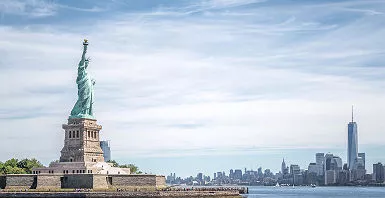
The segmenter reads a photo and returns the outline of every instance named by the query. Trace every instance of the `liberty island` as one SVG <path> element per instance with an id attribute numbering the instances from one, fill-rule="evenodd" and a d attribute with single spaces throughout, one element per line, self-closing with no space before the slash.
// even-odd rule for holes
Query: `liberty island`
<path id="1" fill-rule="evenodd" d="M 77 69 L 77 76 L 76 81 L 78 98 L 69 115 L 68 122 L 62 125 L 64 132 L 64 145 L 61 151 L 61 155 L 58 161 L 51 162 L 48 167 L 32 168 L 32 174 L 12 174 L 0 175 L 0 189 L 5 187 L 5 190 L 0 190 L 0 197 L 43 197 L 47 196 L 64 197 L 82 196 L 103 197 L 183 197 L 197 196 L 202 197 L 208 196 L 239 197 L 240 190 L 234 190 L 230 191 L 226 190 L 196 191 L 189 192 L 185 191 L 178 192 L 172 190 L 166 186 L 166 180 L 164 176 L 151 174 L 132 174 L 129 168 L 125 168 L 115 167 L 113 163 L 105 161 L 99 139 L 102 126 L 98 124 L 94 114 L 94 90 L 95 80 L 91 78 L 88 70 L 90 59 L 86 57 L 88 46 L 88 40 L 84 39 L 82 56 Z M 86 191 L 75 191 L 69 192 L 62 189 L 89 189 Z M 30 191 L 26 189 L 34 189 L 36 190 Z M 17 191 L 20 193 L 13 193 Z"/>
<path id="2" fill-rule="evenodd" d="M 52 162 L 48 167 L 36 168 L 32 169 L 32 174 L 26 174 L 22 175 L 18 174 L 1 176 L 4 183 L 0 185 L 8 189 L 20 188 L 33 189 L 51 189 L 74 188 L 102 189 L 115 188 L 122 188 L 135 186 L 138 187 L 143 186 L 155 188 L 165 186 L 165 176 L 142 174 L 131 174 L 130 168 L 124 168 L 114 167 L 112 163 L 105 162 L 103 155 L 103 151 L 100 146 L 99 136 L 102 126 L 98 124 L 94 114 L 93 106 L 95 98 L 94 91 L 95 80 L 91 78 L 87 70 L 89 66 L 90 59 L 86 57 L 89 41 L 85 39 L 83 43 L 83 52 L 77 70 L 77 79 L 76 79 L 78 98 L 71 112 L 67 123 L 62 125 L 64 132 L 64 145 L 61 151 L 61 156 L 57 162 Z"/>

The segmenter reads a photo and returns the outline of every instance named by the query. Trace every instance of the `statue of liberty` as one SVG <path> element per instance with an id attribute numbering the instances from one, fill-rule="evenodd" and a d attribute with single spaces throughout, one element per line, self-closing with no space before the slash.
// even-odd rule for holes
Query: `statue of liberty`
<path id="1" fill-rule="evenodd" d="M 85 57 L 87 50 L 88 42 L 85 38 L 83 44 L 83 51 L 81 59 L 78 65 L 78 73 L 76 81 L 78 88 L 78 99 L 71 112 L 70 118 L 87 118 L 94 119 L 93 112 L 94 95 L 94 91 L 93 87 L 95 83 L 95 82 L 90 76 L 87 72 L 87 69 L 89 62 L 90 59 Z"/>

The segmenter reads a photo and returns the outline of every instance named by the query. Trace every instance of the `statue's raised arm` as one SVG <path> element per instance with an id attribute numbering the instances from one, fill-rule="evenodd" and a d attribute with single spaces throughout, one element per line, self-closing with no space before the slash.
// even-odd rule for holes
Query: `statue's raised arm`
<path id="1" fill-rule="evenodd" d="M 87 53 L 88 41 L 87 39 L 84 39 L 83 46 L 83 51 L 81 59 L 79 63 L 79 66 L 83 66 L 85 62 L 86 58 L 85 57 L 86 53 Z"/>

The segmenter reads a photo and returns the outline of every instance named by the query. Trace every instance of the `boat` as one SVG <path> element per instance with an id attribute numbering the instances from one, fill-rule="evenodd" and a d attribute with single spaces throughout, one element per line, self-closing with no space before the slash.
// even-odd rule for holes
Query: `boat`
<path id="1" fill-rule="evenodd" d="M 275 186 L 276 187 L 280 187 L 280 184 L 277 182 Z"/>
<path id="2" fill-rule="evenodd" d="M 311 187 L 314 188 L 316 187 L 316 184 L 311 184 Z"/>

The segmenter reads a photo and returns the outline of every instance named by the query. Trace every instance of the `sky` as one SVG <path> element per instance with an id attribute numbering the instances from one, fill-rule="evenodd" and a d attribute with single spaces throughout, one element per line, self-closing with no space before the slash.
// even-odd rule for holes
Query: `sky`
<path id="1" fill-rule="evenodd" d="M 195 175 L 199 172 L 212 176 L 214 172 L 235 169 L 246 169 L 268 168 L 275 172 L 279 171 L 283 157 L 288 164 L 298 164 L 305 170 L 310 162 L 315 162 L 315 152 L 330 152 L 341 157 L 346 163 L 347 125 L 351 118 L 351 105 L 355 110 L 354 120 L 358 123 L 359 152 L 366 152 L 368 172 L 372 171 L 372 163 L 385 162 L 385 113 L 385 1 L 373 0 L 326 1 L 284 0 L 181 0 L 177 1 L 121 0 L 71 0 L 65 1 L 45 0 L 0 0 L 0 161 L 15 158 L 35 157 L 46 165 L 59 158 L 65 133 L 61 127 L 67 120 L 71 110 L 77 99 L 76 72 L 84 37 L 89 40 L 88 54 L 91 58 L 89 72 L 95 80 L 95 116 L 102 127 L 101 138 L 111 141 L 112 158 L 121 163 L 135 163 L 143 172 L 167 175 L 175 172 L 177 176 Z"/>

